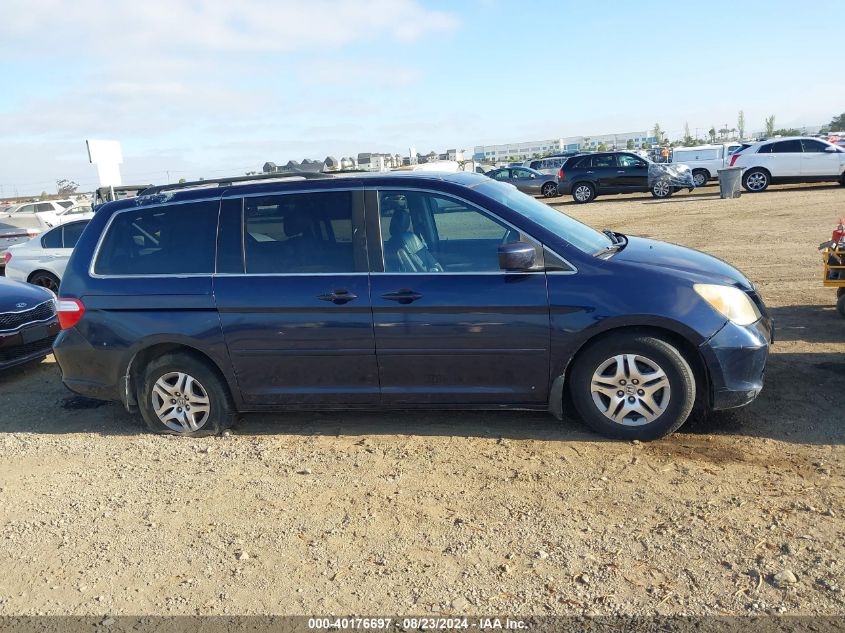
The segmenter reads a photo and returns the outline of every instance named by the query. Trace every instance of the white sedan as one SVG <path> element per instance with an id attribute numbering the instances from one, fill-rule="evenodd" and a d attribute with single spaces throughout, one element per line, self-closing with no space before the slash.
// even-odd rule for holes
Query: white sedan
<path id="1" fill-rule="evenodd" d="M 10 246 L 5 252 L 5 275 L 10 278 L 31 283 L 58 293 L 60 282 L 73 249 L 89 220 L 85 219 L 66 223 L 51 229 L 27 242 Z"/>

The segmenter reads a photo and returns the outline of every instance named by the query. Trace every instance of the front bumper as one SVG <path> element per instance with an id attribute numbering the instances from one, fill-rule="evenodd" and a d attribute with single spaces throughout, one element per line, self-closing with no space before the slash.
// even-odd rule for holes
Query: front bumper
<path id="1" fill-rule="evenodd" d="M 0 371 L 19 365 L 44 358 L 52 352 L 51 346 L 60 329 L 57 319 L 55 317 L 48 321 L 24 326 L 15 331 L 0 333 Z"/>
<path id="2" fill-rule="evenodd" d="M 749 326 L 741 326 L 729 322 L 711 338 L 701 345 L 700 351 L 707 365 L 711 388 L 710 399 L 711 408 L 715 410 L 735 408 L 746 405 L 755 399 L 763 388 L 765 371 L 770 346 L 773 341 L 773 323 L 770 318 L 764 317 Z"/>

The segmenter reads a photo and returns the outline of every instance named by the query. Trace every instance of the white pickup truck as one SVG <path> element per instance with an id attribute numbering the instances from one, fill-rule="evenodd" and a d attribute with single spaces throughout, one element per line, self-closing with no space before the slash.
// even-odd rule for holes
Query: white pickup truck
<path id="1" fill-rule="evenodd" d="M 690 167 L 696 187 L 704 186 L 710 179 L 719 177 L 716 170 L 729 167 L 731 153 L 744 146 L 737 141 L 732 143 L 702 145 L 693 147 L 677 147 L 673 149 L 671 162 L 686 165 Z"/>

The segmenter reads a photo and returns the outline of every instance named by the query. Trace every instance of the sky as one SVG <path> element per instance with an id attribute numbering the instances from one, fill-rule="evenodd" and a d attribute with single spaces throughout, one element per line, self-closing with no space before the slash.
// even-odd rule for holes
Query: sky
<path id="1" fill-rule="evenodd" d="M 0 197 L 54 191 L 57 178 L 72 178 L 88 191 L 97 185 L 95 168 L 88 163 L 85 139 L 116 139 L 123 147 L 122 181 L 130 183 L 221 177 L 260 169 L 265 162 L 339 157 L 369 151 L 407 154 L 410 146 L 423 153 L 479 145 L 651 129 L 657 122 L 673 138 L 682 136 L 685 122 L 703 137 L 709 127 L 736 127 L 737 111 L 744 110 L 748 131 L 762 130 L 764 117 L 774 113 L 777 127 L 823 124 L 845 110 L 842 39 L 837 29 L 845 20 L 845 1 L 711 0 L 707 2 L 584 0 L 78 0 L 0 0 Z"/>

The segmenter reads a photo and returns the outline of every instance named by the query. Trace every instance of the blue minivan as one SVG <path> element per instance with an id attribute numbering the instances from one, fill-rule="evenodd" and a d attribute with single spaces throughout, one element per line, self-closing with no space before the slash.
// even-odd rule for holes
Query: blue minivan
<path id="1" fill-rule="evenodd" d="M 523 409 L 575 414 L 596 431 L 619 438 L 652 439 L 671 433 L 686 421 L 693 408 L 723 409 L 747 405 L 761 392 L 773 325 L 753 284 L 734 267 L 701 252 L 653 240 L 592 229 L 510 186 L 477 174 L 408 172 L 341 177 L 239 178 L 150 188 L 139 197 L 102 205 L 76 245 L 61 285 L 58 309 L 62 329 L 53 347 L 67 387 L 84 396 L 122 401 L 129 411 L 139 411 L 151 430 L 188 436 L 221 432 L 239 412 L 316 409 Z"/>

